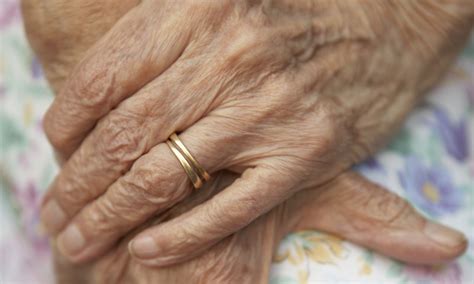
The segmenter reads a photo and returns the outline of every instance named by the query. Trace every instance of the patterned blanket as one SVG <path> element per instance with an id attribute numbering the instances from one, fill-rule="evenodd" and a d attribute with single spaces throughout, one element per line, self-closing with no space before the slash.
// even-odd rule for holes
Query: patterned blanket
<path id="1" fill-rule="evenodd" d="M 444 283 L 448 284 L 465 283 L 474 283 L 474 68 L 474 36 L 471 41 L 443 81 L 412 114 L 391 144 L 374 158 L 356 168 L 365 175 L 408 199 L 415 207 L 428 216 L 463 231 L 469 237 L 470 245 L 468 251 L 456 261 L 442 266 L 432 267 L 411 266 L 393 260 L 330 235 L 313 231 L 298 232 L 287 236 L 281 244 L 271 271 L 271 283 Z M 48 242 L 38 231 L 38 213 L 41 196 L 57 171 L 51 150 L 42 131 L 41 119 L 52 99 L 52 94 L 46 83 L 39 65 L 25 39 L 17 0 L 0 0 L 0 192 L 0 283 L 53 283 Z"/>

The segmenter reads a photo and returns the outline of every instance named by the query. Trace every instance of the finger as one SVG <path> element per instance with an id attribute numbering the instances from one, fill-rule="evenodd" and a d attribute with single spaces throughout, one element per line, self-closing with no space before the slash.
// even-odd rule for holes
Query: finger
<path id="1" fill-rule="evenodd" d="M 141 89 L 130 98 L 124 101 L 100 121 L 65 165 L 53 182 L 45 198 L 45 204 L 42 209 L 42 219 L 44 226 L 51 235 L 56 235 L 76 213 L 88 203 L 102 194 L 112 183 L 129 170 L 134 161 L 150 150 L 154 146 L 165 141 L 173 132 L 178 132 L 188 128 L 208 113 L 216 102 L 219 90 L 212 80 L 207 80 L 208 76 L 213 76 L 217 69 L 211 63 L 204 66 L 199 63 L 206 60 L 206 56 L 201 57 L 197 56 L 190 59 L 181 59 L 172 66 L 164 73 Z M 224 139 L 223 145 L 228 139 L 222 135 L 237 136 L 236 131 L 231 134 L 224 132 L 215 136 Z M 191 83 L 183 73 L 195 79 Z M 199 104 L 196 104 L 196 97 L 200 97 Z M 218 124 L 215 128 L 223 129 Z"/>
<path id="2" fill-rule="evenodd" d="M 170 134 L 185 127 L 196 120 L 195 116 L 201 113 L 198 108 L 192 109 L 196 112 L 179 112 L 180 109 L 186 109 L 181 106 L 189 103 L 189 99 L 183 99 L 170 102 L 170 94 L 178 93 L 178 91 L 167 86 L 172 77 L 183 71 L 178 62 L 170 68 L 168 73 L 162 75 L 136 93 L 133 97 L 125 101 L 101 120 L 63 167 L 59 174 L 52 183 L 44 199 L 44 205 L 41 211 L 41 219 L 46 230 L 52 235 L 56 235 L 76 213 L 90 201 L 101 195 L 112 183 L 129 170 L 133 162 L 156 145 L 166 140 Z"/>
<path id="3" fill-rule="evenodd" d="M 62 90 L 56 98 L 45 116 L 44 123 L 45 131 L 50 141 L 63 158 L 68 158 L 99 119 L 126 98 L 142 87 L 154 78 L 162 73 L 179 58 L 186 46 L 190 35 L 191 25 L 180 25 L 181 18 L 176 15 L 166 13 L 165 9 L 156 9 L 151 1 L 144 1 L 120 19 L 112 29 L 97 43 L 87 52 L 84 58 L 73 71 Z M 173 27 L 180 26 L 179 32 L 168 32 Z M 163 24 L 155 24 L 162 20 Z"/>
<path id="4" fill-rule="evenodd" d="M 181 165 L 165 143 L 161 143 L 153 148 L 134 163 L 133 167 L 123 176 L 116 181 L 99 197 L 77 213 L 73 219 L 59 235 L 58 244 L 62 253 L 72 261 L 77 262 L 87 261 L 101 255 L 106 251 L 121 237 L 127 232 L 133 229 L 155 215 L 171 207 L 189 195 L 192 191 L 192 186 Z M 221 131 L 222 121 L 218 118 L 210 116 L 201 120 L 181 134 L 181 139 L 193 156 L 211 173 L 226 166 L 231 156 L 225 149 L 227 144 L 221 142 L 230 137 L 225 131 Z M 69 208 L 65 207 L 66 212 L 70 213 Z M 216 145 L 211 148 L 207 145 Z M 53 198 L 57 199 L 58 195 Z"/>
<path id="5" fill-rule="evenodd" d="M 462 254 L 466 248 L 467 242 L 463 234 L 457 231 L 427 219 L 417 212 L 408 202 L 380 186 L 353 172 L 348 172 L 338 177 L 321 189 L 304 191 L 294 196 L 300 201 L 293 205 L 292 211 L 300 216 L 296 219 L 294 230 L 309 229 L 315 229 L 332 233 L 353 242 L 375 250 L 385 255 L 407 262 L 421 264 L 435 264 L 448 261 Z"/>
<path id="6" fill-rule="evenodd" d="M 244 227 L 261 215 L 289 196 L 293 181 L 288 176 L 280 174 L 273 169 L 260 166 L 245 171 L 239 179 L 211 199 L 180 216 L 170 221 L 149 229 L 141 233 L 131 241 L 129 249 L 132 255 L 141 263 L 153 266 L 163 266 L 181 262 L 201 253 L 220 240 Z"/>
<path id="7" fill-rule="evenodd" d="M 171 66 L 167 71 L 141 89 L 131 97 L 124 101 L 100 121 L 65 165 L 53 182 L 46 196 L 44 205 L 42 209 L 42 219 L 44 226 L 51 235 L 56 235 L 76 213 L 88 203 L 102 194 L 112 183 L 129 170 L 134 161 L 150 150 L 154 146 L 165 141 L 174 132 L 178 132 L 188 128 L 215 108 L 219 101 L 219 96 L 222 91 L 216 81 L 222 71 L 222 66 L 216 66 L 212 64 L 201 64 L 208 61 L 207 55 L 197 56 L 190 58 L 182 58 Z M 232 108 L 221 110 L 223 119 L 227 119 L 227 124 L 234 124 L 233 131 L 224 131 L 220 136 L 223 140 L 221 144 L 229 143 L 229 137 L 236 137 L 237 133 L 244 133 L 249 131 L 246 127 L 252 124 L 251 118 L 247 118 L 243 121 L 230 117 L 235 115 Z M 235 151 L 242 143 L 226 147 Z M 260 116 L 254 114 L 252 119 L 258 120 Z M 244 127 L 243 131 L 239 132 L 238 127 Z M 215 125 L 216 129 L 223 129 L 219 125 Z M 199 104 L 195 104 L 198 97 Z M 193 78 L 192 82 L 187 78 Z"/>

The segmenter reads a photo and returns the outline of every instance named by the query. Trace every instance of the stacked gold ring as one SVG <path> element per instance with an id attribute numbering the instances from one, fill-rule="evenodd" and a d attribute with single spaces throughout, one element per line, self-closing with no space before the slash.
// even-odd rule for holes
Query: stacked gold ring
<path id="1" fill-rule="evenodd" d="M 169 147 L 180 163 L 186 173 L 190 179 L 195 189 L 201 188 L 204 183 L 210 179 L 210 175 L 199 163 L 191 154 L 189 150 L 185 146 L 177 135 L 173 133 L 166 142 Z"/>

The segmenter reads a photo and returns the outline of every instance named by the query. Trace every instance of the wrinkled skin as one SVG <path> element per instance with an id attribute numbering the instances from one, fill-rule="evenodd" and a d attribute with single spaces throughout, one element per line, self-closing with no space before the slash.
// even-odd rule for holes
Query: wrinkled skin
<path id="1" fill-rule="evenodd" d="M 63 283 L 268 283 L 268 270 L 270 266 L 274 246 L 284 227 L 276 226 L 276 222 L 282 221 L 284 213 L 279 210 L 273 210 L 272 212 L 237 234 L 225 239 L 205 254 L 186 263 L 161 269 L 144 266 L 131 259 L 126 247 L 128 242 L 125 240 L 99 260 L 81 269 L 73 266 L 57 257 L 58 271 L 58 282 Z M 221 174 L 211 187 L 206 187 L 207 191 L 194 196 L 192 200 L 188 200 L 186 204 L 175 207 L 170 212 L 155 219 L 156 222 L 169 218 L 208 198 L 219 187 L 225 186 L 233 179 L 231 174 L 227 174 L 225 178 Z"/>
<path id="2" fill-rule="evenodd" d="M 65 56 L 64 58 L 67 58 L 68 60 L 58 60 L 54 63 L 55 59 L 62 57 L 60 56 L 54 57 L 54 56 L 49 59 L 52 64 L 51 65 L 45 64 L 46 66 L 47 74 L 51 81 L 55 80 L 50 78 L 64 78 L 67 73 L 67 69 L 69 60 L 70 60 L 70 62 L 74 62 L 74 60 L 73 56 L 69 57 Z M 418 220 L 415 222 L 409 222 L 406 224 L 410 223 L 410 226 L 407 226 L 412 229 L 416 228 L 421 230 L 421 228 L 423 228 L 426 223 L 422 218 L 418 216 L 414 214 L 413 210 L 409 207 L 406 207 L 406 205 L 402 202 L 395 202 L 395 204 L 400 204 L 394 207 L 398 208 L 394 211 L 398 212 L 399 209 L 401 213 L 402 212 L 410 212 L 406 215 L 408 216 L 417 216 L 416 218 L 413 217 L 413 220 Z M 324 228 L 324 225 L 319 224 L 319 226 L 323 229 L 327 229 L 325 230 L 336 232 L 342 235 L 344 235 L 344 230 L 346 236 L 351 237 L 357 242 L 357 241 L 360 243 L 364 243 L 364 238 L 366 238 L 365 242 L 366 241 L 368 240 L 368 235 L 361 234 L 360 231 L 354 230 L 354 231 L 358 232 L 352 235 L 349 233 L 346 233 L 352 231 L 350 230 L 351 226 L 346 227 L 348 228 L 342 229 L 335 229 L 336 226 L 332 225 L 335 228 L 327 228 L 329 227 Z M 440 260 L 451 257 L 462 251 L 463 247 L 466 244 L 461 241 L 462 242 L 458 242 L 458 245 L 452 247 L 456 248 L 456 250 L 451 249 L 448 254 L 446 248 L 444 248 L 444 252 L 440 254 L 439 253 L 440 257 L 437 259 Z M 430 76 L 426 76 L 422 78 L 426 81 L 424 86 L 419 82 L 421 85 L 418 85 L 416 91 L 419 91 L 429 85 L 432 79 L 436 77 L 438 75 L 436 71 L 440 71 L 436 69 L 434 70 L 430 70 Z M 251 228 L 254 228 L 259 227 L 254 224 L 251 225 L 249 230 L 249 228 L 248 228 L 243 231 L 239 232 L 240 233 L 231 237 L 233 239 L 237 238 L 238 239 L 240 235 L 241 236 L 248 234 L 251 235 L 251 233 L 247 233 L 247 231 L 251 230 Z M 119 254 L 126 255 L 125 248 L 124 250 L 123 240 L 122 242 L 122 246 L 119 246 L 116 250 L 112 250 L 109 254 Z M 373 247 L 380 249 L 377 244 L 377 243 L 378 242 L 373 240 L 374 237 L 372 236 L 371 241 L 366 243 L 368 243 Z M 68 148 L 67 147 L 61 150 L 61 147 L 58 147 L 61 153 L 62 152 L 63 153 L 63 157 L 68 157 L 68 151 L 64 149 Z M 271 216 L 271 215 L 275 213 L 271 213 L 260 219 L 256 222 L 268 222 L 272 223 L 269 221 L 261 221 L 261 219 L 265 220 L 269 220 L 267 218 L 272 218 L 266 216 Z M 80 53 L 80 48 L 78 48 L 75 51 L 72 47 L 70 54 L 81 54 Z M 57 86 L 61 85 L 61 79 L 56 79 L 56 83 L 52 85 L 56 86 L 56 89 L 60 89 Z M 385 203 L 387 200 L 391 200 L 391 198 L 386 198 L 389 197 L 386 193 L 381 194 L 385 197 L 380 200 L 385 200 Z M 405 256 L 396 255 L 397 253 L 392 252 L 387 253 L 390 254 L 403 259 L 403 258 L 407 257 Z M 221 249 L 223 245 L 219 244 L 218 246 L 214 247 L 212 251 L 210 252 Z M 368 222 L 372 226 L 377 227 L 372 224 L 373 223 L 377 223 L 377 222 L 373 220 L 376 220 L 376 218 L 374 219 L 369 218 L 369 220 L 371 220 L 374 222 Z M 370 197 L 366 196 L 362 193 L 360 193 L 361 195 L 361 200 L 364 200 L 364 196 L 368 199 L 370 199 Z M 37 50 L 39 49 L 40 51 L 40 56 L 41 54 L 41 44 L 36 44 Z M 320 206 L 327 209 L 331 209 L 333 210 L 335 209 L 328 205 L 325 206 Z M 67 40 L 63 40 L 62 42 L 58 40 L 59 46 L 63 43 L 67 43 Z M 298 212 L 303 212 L 307 211 L 303 209 L 305 207 L 297 207 L 301 209 L 302 210 L 298 210 Z M 82 42 L 84 47 L 87 46 L 88 42 L 86 40 Z M 267 256 L 272 254 L 270 253 L 271 254 L 266 253 L 268 254 L 263 253 L 263 254 L 257 254 L 260 258 L 262 255 L 266 255 Z M 102 262 L 107 262 L 107 258 L 110 256 L 107 256 L 103 258 Z M 406 216 L 404 215 L 406 214 L 400 214 L 402 220 L 404 220 Z M 33 38 L 32 42 L 34 43 L 35 36 L 30 36 L 30 39 Z M 396 219 L 400 218 L 398 213 L 393 216 L 396 216 L 395 220 Z M 420 239 L 418 241 L 422 240 L 426 242 L 426 236 L 424 237 L 425 239 L 422 239 L 420 235 Z M 277 230 L 274 226 L 273 229 L 273 233 L 274 235 L 276 230 L 277 232 Z M 436 251 L 438 252 L 438 253 L 442 251 L 439 247 Z M 92 225 L 96 226 L 98 224 L 94 224 L 94 222 L 91 222 L 91 227 Z M 43 62 L 44 62 L 48 63 L 48 59 L 44 59 Z M 341 190 L 341 197 L 340 197 L 343 201 L 343 195 Z M 358 236 L 359 240 L 356 239 L 358 238 L 353 236 L 357 234 L 358 234 Z M 426 262 L 426 260 L 418 260 L 420 262 Z M 281 206 L 284 207 L 289 205 L 285 204 Z M 314 205 L 316 204 L 310 204 L 314 206 L 309 206 L 310 208 L 315 206 Z M 35 38 L 37 39 L 41 39 L 41 36 Z M 307 194 L 303 192 L 298 195 L 299 196 L 302 194 Z M 337 218 L 334 218 L 333 221 L 337 221 Z M 232 247 L 231 245 L 228 245 L 227 248 Z M 198 259 L 194 261 L 200 261 L 200 257 Z M 100 267 L 105 267 L 102 265 L 97 265 Z M 82 43 L 78 43 L 79 47 L 80 47 L 81 44 Z M 374 213 L 377 213 L 377 210 L 374 210 Z M 268 187 L 273 186 L 271 183 Z M 314 222 L 310 227 L 313 226 L 314 228 Z M 245 256 L 245 257 L 241 259 L 244 259 L 249 256 Z M 442 66 L 438 68 L 442 70 Z M 371 186 L 367 186 L 368 188 L 372 188 Z M 434 243 L 432 247 L 436 247 Z M 128 256 L 124 256 L 124 258 L 128 258 Z M 365 94 L 368 96 L 370 95 L 370 91 L 369 94 Z M 309 198 L 304 198 L 305 201 Z M 268 252 L 272 250 L 271 249 L 266 251 Z M 417 260 L 412 260 L 412 261 L 417 262 Z M 261 230 L 266 232 L 268 230 Z M 255 242 L 257 247 L 258 243 L 256 242 Z M 403 254 L 403 252 L 399 253 L 397 254 Z M 306 215 L 309 216 L 315 216 L 313 215 Z M 127 9 L 125 9 L 121 11 L 125 11 Z M 79 50 L 77 53 L 74 53 L 78 50 Z M 48 66 L 52 66 L 49 69 Z M 411 91 L 415 92 L 415 89 Z M 370 135 L 366 137 L 372 137 Z M 77 148 L 77 145 L 73 146 Z M 182 172 L 178 173 L 182 175 Z M 360 206 L 360 203 L 356 205 Z M 409 209 L 404 209 L 405 207 L 408 208 Z M 275 209 L 276 212 L 279 209 Z M 377 214 L 373 215 L 377 217 Z M 344 222 L 340 223 L 344 225 Z M 105 228 L 109 230 L 111 229 L 109 228 Z M 134 267 L 132 263 L 130 265 Z M 47 58 L 47 56 L 42 57 Z M 405 230 L 406 228 L 402 226 Z M 299 224 L 304 224 L 304 222 L 302 223 Z M 105 32 L 106 28 L 104 28 Z M 330 86 L 332 83 L 331 84 L 328 83 Z M 299 198 L 295 198 L 296 200 Z M 331 204 L 330 202 L 327 204 Z M 306 213 L 310 213 L 312 212 L 308 212 Z M 266 226 L 262 226 L 260 227 L 264 227 Z M 428 245 L 424 248 L 428 247 Z M 383 251 L 383 247 L 381 250 Z M 256 266 L 254 267 L 258 267 L 260 266 Z M 67 50 L 66 52 L 63 53 L 67 53 Z M 40 48 L 37 47 L 40 46 Z M 379 131 L 381 131 L 380 128 Z M 67 143 L 64 144 L 67 145 Z M 176 168 L 179 169 L 179 167 Z M 239 171 L 238 168 L 237 171 Z M 377 200 L 376 197 L 375 200 Z M 362 211 L 364 211 L 363 208 Z M 205 258 L 205 256 L 202 257 Z M 75 43 L 76 44 L 77 40 Z M 93 41 L 88 41 L 91 42 Z M 67 168 L 67 163 L 66 166 Z M 376 189 L 379 190 L 381 189 Z M 357 209 L 360 210 L 362 209 Z M 363 219 L 366 217 L 362 218 Z M 410 219 L 412 218 L 407 218 Z M 422 243 L 421 241 L 420 244 Z M 392 250 L 393 252 L 393 247 Z"/>
<path id="3" fill-rule="evenodd" d="M 161 268 L 145 266 L 131 257 L 127 250 L 127 243 L 134 233 L 131 234 L 103 257 L 85 266 L 73 265 L 56 254 L 56 270 L 59 283 L 221 283 L 268 283 L 268 275 L 273 253 L 280 239 L 289 231 L 316 227 L 329 231 L 337 232 L 357 242 L 370 246 L 399 258 L 421 263 L 433 263 L 448 260 L 457 255 L 465 249 L 465 242 L 454 232 L 448 232 L 458 239 L 448 246 L 430 238 L 432 231 L 427 230 L 430 224 L 414 211 L 406 202 L 382 189 L 353 174 L 348 174 L 339 177 L 327 185 L 316 190 L 303 191 L 235 234 L 223 240 L 202 255 L 184 263 Z M 229 173 L 221 173 L 212 185 L 182 204 L 175 207 L 168 213 L 160 216 L 153 221 L 156 223 L 171 218 L 202 202 L 214 193 L 217 189 L 227 185 L 236 178 Z M 147 227 L 153 224 L 144 224 Z"/>

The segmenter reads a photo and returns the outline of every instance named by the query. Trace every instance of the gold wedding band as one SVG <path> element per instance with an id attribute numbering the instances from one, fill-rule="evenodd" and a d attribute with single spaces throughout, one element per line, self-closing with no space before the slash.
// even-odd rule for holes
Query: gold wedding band
<path id="1" fill-rule="evenodd" d="M 179 148 L 179 149 L 186 157 L 196 171 L 200 178 L 204 179 L 204 181 L 208 181 L 210 179 L 210 175 L 208 173 L 198 162 L 191 154 L 184 145 L 178 136 L 174 133 L 169 138 L 173 144 Z"/>
<path id="2" fill-rule="evenodd" d="M 199 163 L 191 154 L 190 152 L 184 145 L 178 136 L 174 132 L 169 138 L 167 142 L 166 142 L 169 147 L 180 163 L 186 173 L 190 179 L 195 189 L 199 189 L 203 184 L 206 181 L 210 180 L 210 175 Z"/>

